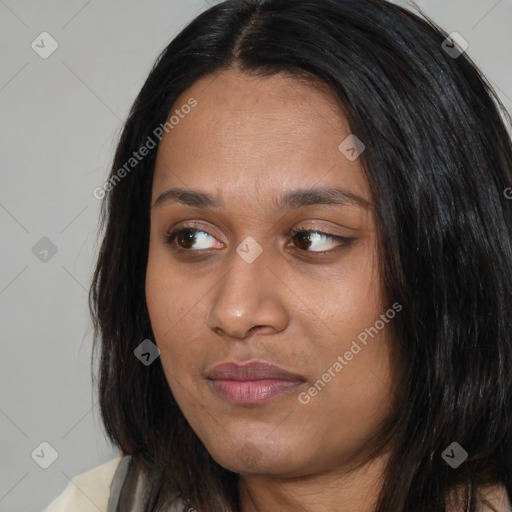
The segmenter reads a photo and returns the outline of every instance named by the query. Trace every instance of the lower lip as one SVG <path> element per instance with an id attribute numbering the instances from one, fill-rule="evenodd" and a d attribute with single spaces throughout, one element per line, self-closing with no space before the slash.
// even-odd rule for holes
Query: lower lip
<path id="1" fill-rule="evenodd" d="M 277 396 L 294 390 L 303 384 L 303 381 L 293 381 L 274 379 L 262 379 L 264 380 L 244 381 L 222 380 L 211 380 L 214 389 L 231 402 L 241 404 L 254 404 L 267 401 Z"/>

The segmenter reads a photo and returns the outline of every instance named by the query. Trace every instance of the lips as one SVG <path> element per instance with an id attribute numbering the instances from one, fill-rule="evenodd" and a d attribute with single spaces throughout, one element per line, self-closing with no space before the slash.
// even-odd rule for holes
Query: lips
<path id="1" fill-rule="evenodd" d="M 207 373 L 207 378 L 215 392 L 232 403 L 245 404 L 253 404 L 266 401 L 284 393 L 292 391 L 304 384 L 305 380 L 302 376 L 288 371 L 267 361 L 254 361 L 246 364 L 238 364 L 234 362 L 228 362 L 217 365 Z"/>
<path id="2" fill-rule="evenodd" d="M 257 381 L 255 380 L 274 379 L 295 381 L 298 380 L 306 380 L 301 376 L 287 371 L 271 363 L 263 361 L 257 361 L 241 365 L 231 362 L 216 365 L 207 375 L 209 379 L 216 380 Z"/>

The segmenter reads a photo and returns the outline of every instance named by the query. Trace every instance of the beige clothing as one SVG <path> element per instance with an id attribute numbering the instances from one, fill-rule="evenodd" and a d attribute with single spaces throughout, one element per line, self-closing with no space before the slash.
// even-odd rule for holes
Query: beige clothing
<path id="1" fill-rule="evenodd" d="M 74 477 L 68 484 L 64 490 L 43 512 L 67 512 L 71 511 L 76 512 L 107 512 L 107 508 L 110 494 L 110 487 L 115 473 L 122 459 L 121 455 Z"/>
<path id="2" fill-rule="evenodd" d="M 64 490 L 43 512 L 144 512 L 144 504 L 143 495 L 145 487 L 145 478 L 135 465 L 130 455 L 121 455 L 87 471 L 74 477 Z M 182 512 L 186 510 L 195 510 L 187 507 L 183 501 L 177 497 L 165 512 Z"/>

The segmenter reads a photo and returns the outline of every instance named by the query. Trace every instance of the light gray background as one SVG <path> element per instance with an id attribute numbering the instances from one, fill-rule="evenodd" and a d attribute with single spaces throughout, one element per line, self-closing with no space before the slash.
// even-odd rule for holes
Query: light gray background
<path id="1" fill-rule="evenodd" d="M 98 247 L 96 236 L 100 203 L 91 192 L 104 183 L 122 124 L 157 55 L 190 20 L 216 0 L 88 0 L 0 0 L 1 65 L 0 69 L 1 161 L 0 218 L 2 237 L 0 280 L 1 355 L 0 367 L 0 512 L 40 512 L 63 490 L 71 478 L 119 454 L 106 442 L 99 418 L 97 395 L 90 383 L 92 329 L 87 306 L 87 291 Z M 512 0 L 424 0 L 417 3 L 448 32 L 458 31 L 469 43 L 468 53 L 491 81 L 508 109 L 512 111 Z M 48 469 L 42 469 L 30 456 L 44 440 L 58 452 L 58 457 Z M 46 59 L 41 58 L 30 45 L 45 30 L 58 42 L 58 49 Z M 57 247 L 57 253 L 42 263 L 31 249 L 45 236 Z"/>

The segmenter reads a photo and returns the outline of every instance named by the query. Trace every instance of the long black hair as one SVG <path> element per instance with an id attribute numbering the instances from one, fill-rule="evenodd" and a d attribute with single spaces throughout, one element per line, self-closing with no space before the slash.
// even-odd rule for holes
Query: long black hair
<path id="1" fill-rule="evenodd" d="M 512 206 L 503 191 L 512 185 L 512 146 L 502 116 L 505 110 L 492 88 L 466 54 L 453 54 L 453 44 L 443 43 L 448 35 L 430 20 L 383 0 L 227 0 L 204 11 L 176 36 L 158 58 L 132 108 L 118 145 L 101 211 L 102 242 L 90 290 L 90 307 L 94 323 L 94 342 L 101 347 L 99 393 L 102 418 L 109 438 L 125 453 L 132 455 L 148 477 L 147 512 L 176 493 L 201 512 L 238 511 L 238 475 L 216 464 L 192 430 L 172 396 L 159 359 L 147 367 L 134 356 L 134 350 L 145 338 L 154 340 L 145 299 L 145 278 L 149 241 L 151 191 L 156 153 L 154 149 L 120 180 L 119 171 L 168 117 L 178 97 L 199 79 L 234 66 L 248 74 L 267 76 L 283 73 L 319 81 L 334 92 L 352 131 L 367 147 L 359 158 L 372 192 L 379 239 L 380 270 L 387 300 L 399 301 L 404 311 L 394 319 L 394 354 L 397 415 L 383 439 L 392 440 L 393 450 L 385 472 L 376 512 L 443 512 L 453 491 L 462 491 L 461 510 L 477 512 L 480 487 L 505 482 L 512 491 L 510 450 L 512 381 L 509 373 L 512 363 Z M 469 454 L 456 470 L 446 462 L 445 450 L 456 441 Z"/>

